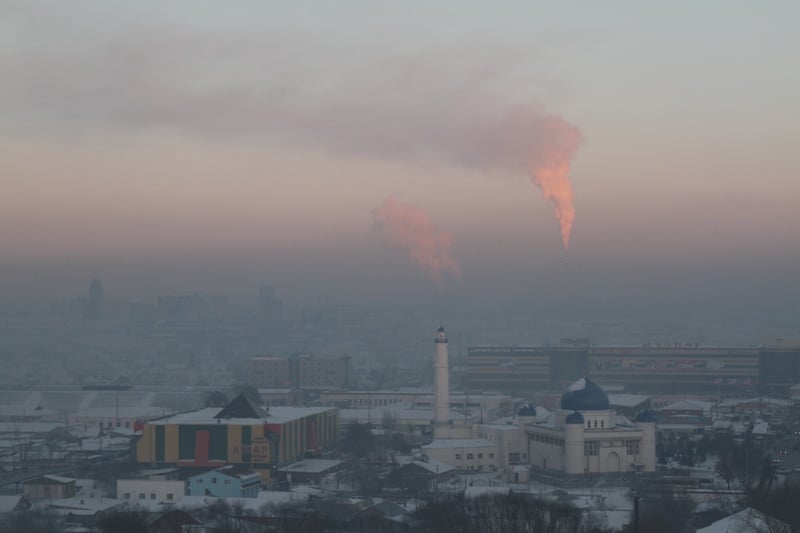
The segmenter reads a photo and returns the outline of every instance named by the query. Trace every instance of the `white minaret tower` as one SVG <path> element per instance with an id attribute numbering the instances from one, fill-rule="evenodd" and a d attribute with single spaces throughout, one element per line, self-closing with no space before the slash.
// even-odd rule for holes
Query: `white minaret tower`
<path id="1" fill-rule="evenodd" d="M 450 422 L 449 409 L 449 376 L 448 353 L 448 341 L 443 326 L 438 329 L 437 336 L 435 340 L 436 349 L 434 365 L 435 372 L 434 409 L 434 438 L 440 438 L 446 436 L 446 429 Z"/>

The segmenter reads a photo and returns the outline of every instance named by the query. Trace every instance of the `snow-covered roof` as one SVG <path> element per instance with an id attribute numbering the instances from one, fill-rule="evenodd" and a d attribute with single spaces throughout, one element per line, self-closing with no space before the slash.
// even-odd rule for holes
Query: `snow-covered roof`
<path id="1" fill-rule="evenodd" d="M 342 464 L 342 461 L 338 460 L 316 459 L 306 459 L 301 461 L 294 463 L 280 469 L 281 472 L 296 473 L 321 473 L 336 467 Z"/>
<path id="2" fill-rule="evenodd" d="M 750 507 L 719 520 L 704 528 L 697 530 L 697 533 L 759 533 L 766 531 L 784 532 L 788 533 L 790 529 L 789 525 L 759 511 Z"/>
<path id="3" fill-rule="evenodd" d="M 59 514 L 69 514 L 87 516 L 92 516 L 99 512 L 108 510 L 127 505 L 127 501 L 104 497 L 89 498 L 87 497 L 73 497 L 53 500 L 46 503 L 48 508 Z"/>
<path id="4" fill-rule="evenodd" d="M 158 407 L 146 406 L 137 407 L 125 406 L 105 406 L 101 407 L 92 407 L 81 410 L 71 416 L 70 418 L 112 418 L 116 417 L 123 418 L 135 418 L 160 417 L 171 413 L 171 410 Z"/>
<path id="5" fill-rule="evenodd" d="M 421 461 L 415 460 L 406 464 L 412 464 L 420 467 L 433 474 L 440 475 L 454 470 L 454 467 L 444 462 L 438 461 L 431 459 L 426 460 L 428 461 Z"/>
<path id="6" fill-rule="evenodd" d="M 635 407 L 645 402 L 651 398 L 649 396 L 632 394 L 621 394 L 608 394 L 610 404 L 613 406 L 630 407 Z"/>
<path id="7" fill-rule="evenodd" d="M 15 495 L 0 495 L 0 513 L 7 513 L 16 510 L 23 498 L 21 494 Z"/>
<path id="8" fill-rule="evenodd" d="M 437 439 L 422 447 L 424 449 L 472 448 L 487 447 L 496 447 L 495 443 L 487 439 Z"/>
<path id="9" fill-rule="evenodd" d="M 218 406 L 177 414 L 149 422 L 155 425 L 184 424 L 205 424 L 214 425 L 219 424 L 226 425 L 230 424 L 237 425 L 258 425 L 266 423 L 275 424 L 286 423 L 306 417 L 326 412 L 335 409 L 328 407 L 270 407 L 266 418 L 224 418 L 220 419 L 216 417 L 221 410 Z"/>
<path id="10" fill-rule="evenodd" d="M 715 403 L 705 401 L 685 399 L 677 401 L 662 408 L 662 411 L 695 411 L 710 412 Z"/>

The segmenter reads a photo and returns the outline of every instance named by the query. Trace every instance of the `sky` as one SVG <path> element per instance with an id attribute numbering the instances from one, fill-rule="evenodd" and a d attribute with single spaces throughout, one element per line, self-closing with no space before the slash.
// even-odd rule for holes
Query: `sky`
<path id="1" fill-rule="evenodd" d="M 516 2 L 255 2 L 51 2 L 0 0 L 0 294 L 5 298 L 58 296 L 84 291 L 92 275 L 102 277 L 109 293 L 124 297 L 199 290 L 243 295 L 268 282 L 288 300 L 322 295 L 381 302 L 541 299 L 563 310 L 581 308 L 594 316 L 657 305 L 725 310 L 734 305 L 781 314 L 798 299 L 799 235 L 800 69 L 795 69 L 800 5 L 795 2 Z"/>

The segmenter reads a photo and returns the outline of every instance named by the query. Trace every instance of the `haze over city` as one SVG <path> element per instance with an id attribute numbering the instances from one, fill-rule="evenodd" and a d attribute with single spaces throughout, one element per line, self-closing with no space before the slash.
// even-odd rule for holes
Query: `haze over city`
<path id="1" fill-rule="evenodd" d="M 0 0 L 0 533 L 231 532 L 430 532 L 707 533 L 800 531 L 800 238 L 799 2 L 430 2 L 118 1 Z"/>
<path id="2" fill-rule="evenodd" d="M 580 309 L 598 315 L 628 309 L 701 307 L 720 315 L 737 306 L 764 311 L 752 319 L 768 321 L 787 312 L 798 296 L 797 200 L 798 72 L 791 67 L 798 43 L 791 26 L 798 9 L 794 3 L 778 2 L 765 6 L 626 5 L 618 9 L 519 3 L 490 7 L 443 1 L 434 5 L 281 5 L 253 3 L 233 8 L 209 2 L 173 3 L 169 5 L 37 2 L 4 2 L 1 136 L 2 168 L 0 286 L 7 302 L 67 294 L 99 275 L 121 298 L 175 291 L 207 290 L 244 297 L 265 280 L 281 288 L 288 300 L 306 301 L 322 295 L 370 304 L 433 305 L 539 299 L 555 310 Z M 431 271 L 375 222 L 375 211 L 390 198 L 426 214 L 433 229 L 448 234 L 448 255 L 458 270 Z M 558 229 L 559 202 L 536 185 L 533 166 L 549 151 L 560 153 L 574 194 L 574 226 Z"/>

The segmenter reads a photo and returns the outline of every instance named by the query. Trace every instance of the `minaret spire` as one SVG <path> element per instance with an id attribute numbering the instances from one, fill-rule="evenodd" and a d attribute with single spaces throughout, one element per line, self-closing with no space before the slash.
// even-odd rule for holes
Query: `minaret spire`
<path id="1" fill-rule="evenodd" d="M 434 363 L 435 376 L 434 403 L 434 438 L 440 438 L 447 432 L 442 430 L 450 424 L 449 407 L 449 375 L 448 352 L 448 340 L 443 326 L 439 327 L 435 341 L 436 349 Z"/>

